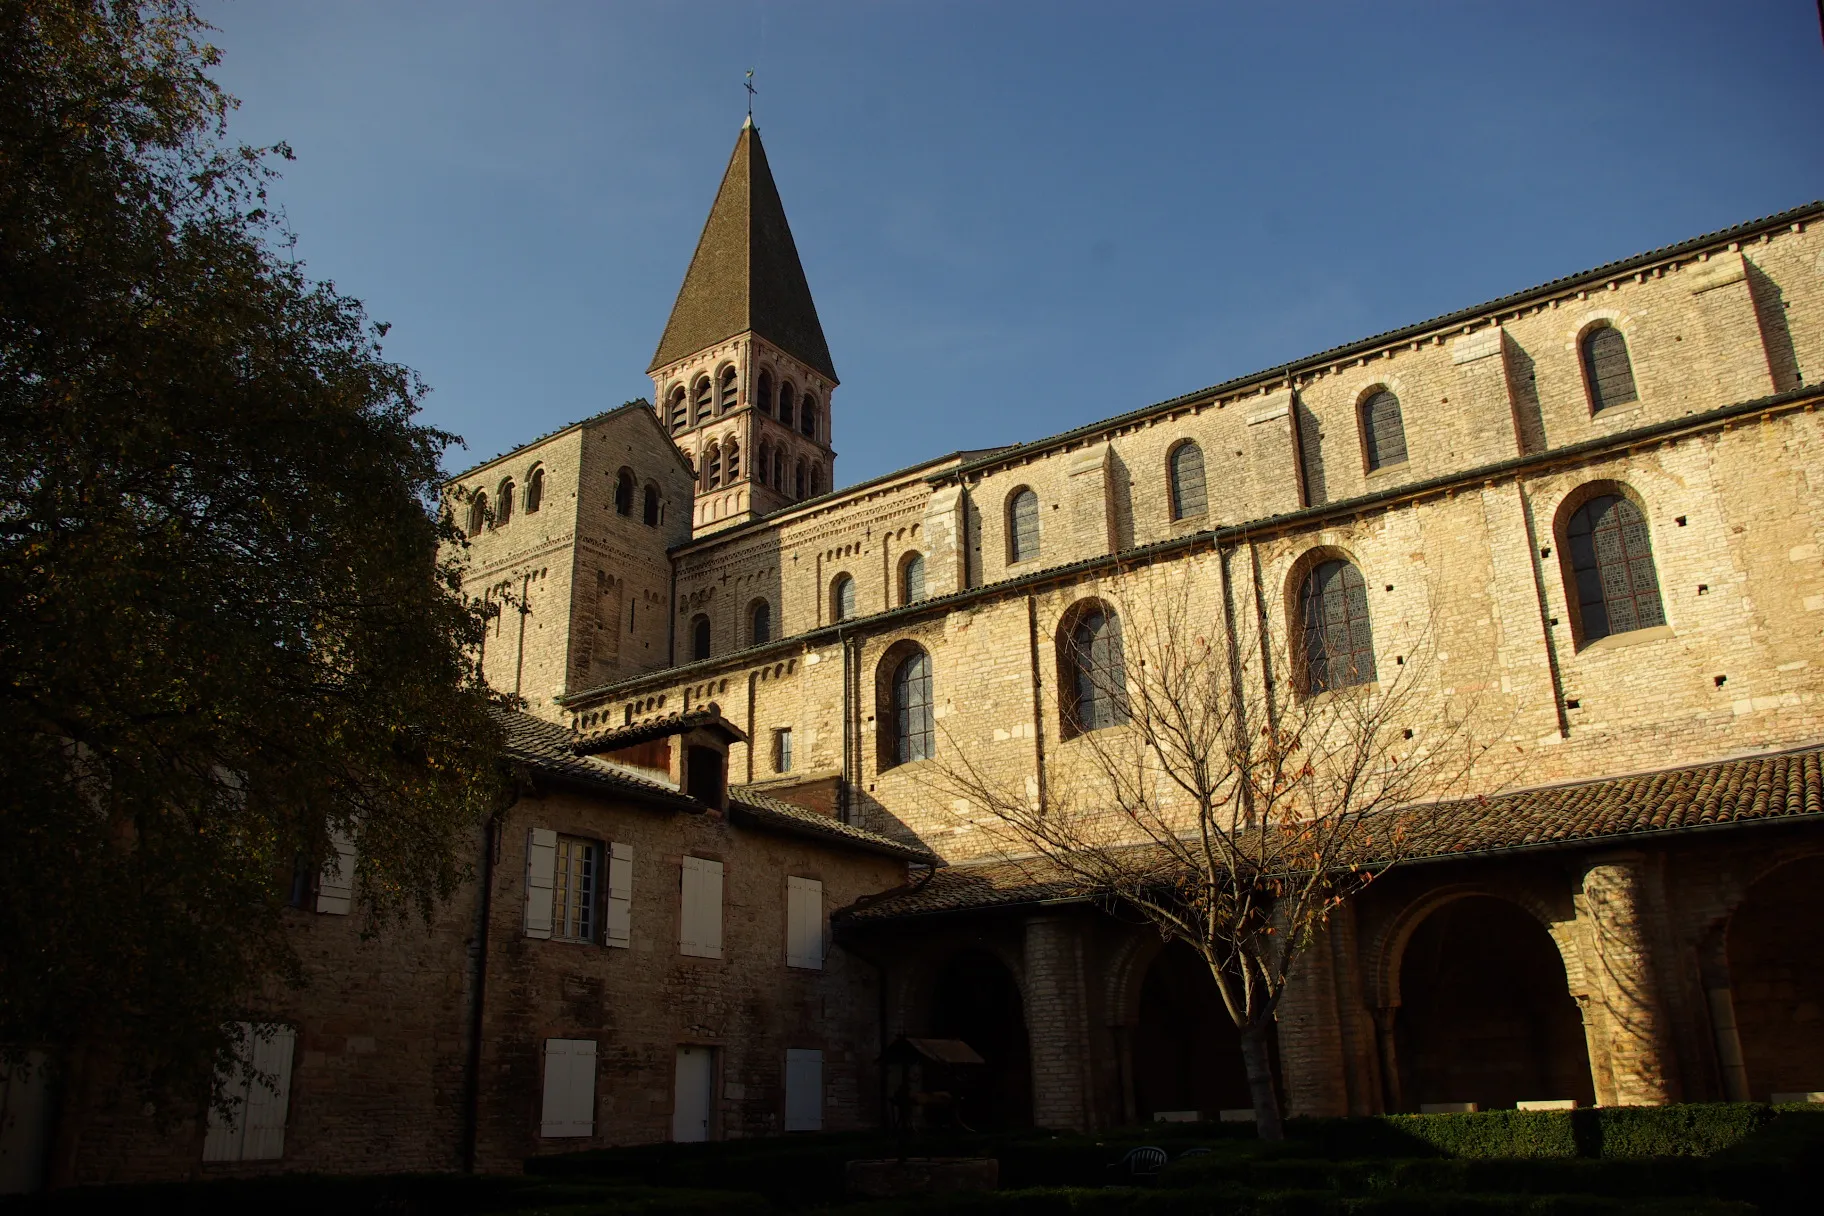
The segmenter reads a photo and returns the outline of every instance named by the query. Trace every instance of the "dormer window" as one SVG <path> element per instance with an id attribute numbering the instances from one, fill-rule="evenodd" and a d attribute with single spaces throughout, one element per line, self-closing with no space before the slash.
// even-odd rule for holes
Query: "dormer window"
<path id="1" fill-rule="evenodd" d="M 726 755 L 718 749 L 706 745 L 696 744 L 688 747 L 686 753 L 684 793 L 718 810 L 725 808 L 726 770 Z"/>

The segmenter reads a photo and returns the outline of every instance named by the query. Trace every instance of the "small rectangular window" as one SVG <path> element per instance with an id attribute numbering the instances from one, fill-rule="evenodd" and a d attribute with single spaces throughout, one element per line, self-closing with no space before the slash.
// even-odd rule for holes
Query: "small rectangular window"
<path id="1" fill-rule="evenodd" d="M 823 1102 L 822 1051 L 814 1049 L 788 1049 L 786 1053 L 785 1131 L 821 1131 L 823 1126 Z"/>
<path id="2" fill-rule="evenodd" d="M 234 1064 L 229 1072 L 216 1076 L 217 1091 L 227 1100 L 227 1113 L 213 1104 L 209 1109 L 203 1153 L 204 1162 L 214 1162 L 282 1159 L 288 1110 L 290 1077 L 296 1032 L 291 1026 L 238 1023 L 239 1036 Z"/>
<path id="3" fill-rule="evenodd" d="M 595 940 L 596 914 L 601 848 L 596 842 L 568 836 L 557 836 L 553 878 L 552 938 L 589 943 Z"/>
<path id="4" fill-rule="evenodd" d="M 792 731 L 789 727 L 775 730 L 775 771 L 779 773 L 787 773 L 793 770 L 793 748 Z"/>

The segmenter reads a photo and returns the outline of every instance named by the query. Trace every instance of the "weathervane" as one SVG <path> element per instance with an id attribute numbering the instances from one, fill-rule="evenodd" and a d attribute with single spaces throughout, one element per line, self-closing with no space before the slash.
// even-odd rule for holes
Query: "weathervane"
<path id="1" fill-rule="evenodd" d="M 745 72 L 744 86 L 748 94 L 747 115 L 751 121 L 753 111 L 753 99 L 757 92 L 752 82 L 754 75 L 754 71 L 750 69 Z"/>

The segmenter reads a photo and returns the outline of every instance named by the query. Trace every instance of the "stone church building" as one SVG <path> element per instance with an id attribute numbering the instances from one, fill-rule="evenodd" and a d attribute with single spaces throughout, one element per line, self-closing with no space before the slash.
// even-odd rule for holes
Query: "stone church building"
<path id="1" fill-rule="evenodd" d="M 1094 799 L 1093 734 L 1122 724 L 1094 707 L 1083 679 L 1161 593 L 1258 621 L 1290 696 L 1373 696 L 1428 634 L 1435 698 L 1474 698 L 1501 730 L 1434 840 L 1335 913 L 1294 972 L 1278 1017 L 1276 1053 L 1288 1113 L 1318 1115 L 1549 1102 L 1648 1104 L 1824 1091 L 1824 237 L 1824 203 L 1741 224 L 1013 447 L 956 451 L 838 490 L 839 381 L 757 129 L 741 133 L 649 370 L 654 396 L 586 418 L 459 475 L 450 488 L 469 532 L 470 591 L 499 605 L 481 659 L 489 682 L 524 699 L 509 725 L 523 794 L 478 844 L 482 877 L 433 936 L 362 943 L 333 875 L 296 914 L 316 994 L 275 1003 L 290 1090 L 235 1126 L 195 1127 L 179 1149 L 124 1115 L 96 1122 L 92 1178 L 233 1169 L 511 1168 L 526 1155 L 602 1144 L 874 1125 L 886 1116 L 880 1050 L 898 1035 L 964 1039 L 985 1058 L 960 1098 L 978 1124 L 1095 1128 L 1248 1106 L 1236 1040 L 1195 957 L 1058 886 L 934 779 L 952 756 L 1040 801 L 1065 788 Z"/>

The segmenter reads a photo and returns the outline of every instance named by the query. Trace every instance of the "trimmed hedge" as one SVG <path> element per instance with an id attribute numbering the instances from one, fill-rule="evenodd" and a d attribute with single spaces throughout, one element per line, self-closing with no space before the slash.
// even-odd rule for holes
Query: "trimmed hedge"
<path id="1" fill-rule="evenodd" d="M 1736 1201 L 1696 1198 L 1630 1200 L 1576 1195 L 1490 1195 L 1435 1193 L 1348 1197 L 1325 1191 L 1248 1192 L 1225 1188 L 1175 1191 L 1119 1189 L 1045 1188 L 1016 1191 L 926 1196 L 830 1209 L 831 1216 L 919 1216 L 932 1212 L 955 1216 L 1458 1216 L 1622 1216 L 1756 1216 L 1754 1206 Z"/>
<path id="2" fill-rule="evenodd" d="M 1287 1126 L 1291 1138 L 1315 1145 L 1325 1156 L 1342 1157 L 1439 1155 L 1464 1158 L 1617 1158 L 1706 1157 L 1739 1143 L 1768 1126 L 1776 1118 L 1773 1108 L 1755 1103 L 1716 1103 L 1658 1107 L 1623 1107 L 1544 1112 L 1494 1111 L 1473 1114 L 1399 1115 L 1347 1119 L 1295 1120 Z"/>

